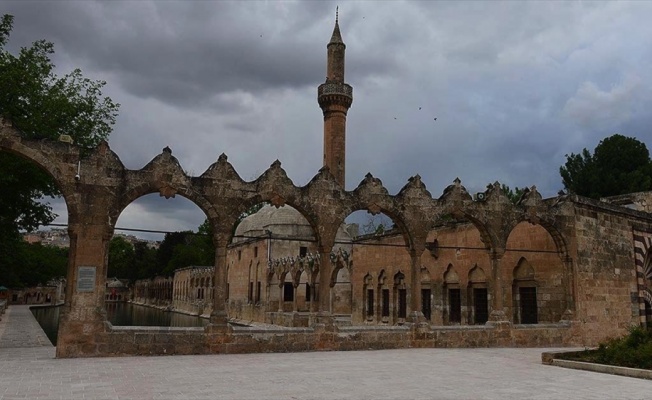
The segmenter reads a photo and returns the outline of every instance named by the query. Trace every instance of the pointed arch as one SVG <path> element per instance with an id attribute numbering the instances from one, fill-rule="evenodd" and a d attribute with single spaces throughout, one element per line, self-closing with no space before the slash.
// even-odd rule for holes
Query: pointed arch
<path id="1" fill-rule="evenodd" d="M 513 271 L 513 278 L 516 280 L 535 280 L 535 272 L 532 266 L 525 257 L 521 257 L 518 262 Z"/>

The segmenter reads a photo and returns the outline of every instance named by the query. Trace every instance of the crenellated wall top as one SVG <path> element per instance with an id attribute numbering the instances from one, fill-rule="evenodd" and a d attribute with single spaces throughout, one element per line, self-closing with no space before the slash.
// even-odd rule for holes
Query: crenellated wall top
<path id="1" fill-rule="evenodd" d="M 379 179 L 368 173 L 354 190 L 348 191 L 340 186 L 326 167 L 320 169 L 307 185 L 299 187 L 293 183 L 277 160 L 258 178 L 250 182 L 242 180 L 224 153 L 199 176 L 188 176 L 168 146 L 140 170 L 127 169 L 105 141 L 83 157 L 79 147 L 71 144 L 48 140 L 31 140 L 21 137 L 10 121 L 2 120 L 0 126 L 0 150 L 14 153 L 31 160 L 49 173 L 54 179 L 61 190 L 68 207 L 69 223 L 82 226 L 102 225 L 111 230 L 124 209 L 137 198 L 152 193 L 168 198 L 180 195 L 195 203 L 207 216 L 220 240 L 229 242 L 233 225 L 241 214 L 252 206 L 266 201 L 279 208 L 287 204 L 298 210 L 314 229 L 320 252 L 329 253 L 333 246 L 338 228 L 347 216 L 356 210 L 366 210 L 373 214 L 384 213 L 392 218 L 409 248 L 416 251 L 424 251 L 428 233 L 433 227 L 450 218 L 469 220 L 477 227 L 488 250 L 499 251 L 504 248 L 509 234 L 518 223 L 525 221 L 545 227 L 555 239 L 561 252 L 566 247 L 567 233 L 564 221 L 573 214 L 563 207 L 564 201 L 544 201 L 534 185 L 526 190 L 517 204 L 513 204 L 504 194 L 498 182 L 488 185 L 484 198 L 474 199 L 457 178 L 445 189 L 439 198 L 433 198 L 418 174 L 409 178 L 404 187 L 395 195 L 390 194 Z"/>

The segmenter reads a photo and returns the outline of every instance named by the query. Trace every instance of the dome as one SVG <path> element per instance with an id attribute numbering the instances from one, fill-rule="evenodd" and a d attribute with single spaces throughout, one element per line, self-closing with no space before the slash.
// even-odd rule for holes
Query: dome
<path id="1" fill-rule="evenodd" d="M 264 236 L 268 235 L 268 231 L 272 232 L 275 238 L 284 237 L 295 239 L 303 239 L 307 241 L 311 241 L 315 239 L 313 228 L 299 211 L 287 205 L 277 208 L 271 205 L 265 205 L 256 213 L 248 216 L 242 220 L 235 230 L 235 235 L 234 242 L 240 242 L 251 238 Z M 351 241 L 351 237 L 347 231 L 347 224 L 342 224 L 337 233 L 336 240 Z"/>
<path id="2" fill-rule="evenodd" d="M 108 282 L 107 285 L 108 288 L 121 288 L 125 287 L 124 283 L 118 279 L 114 278 Z"/>
<path id="3" fill-rule="evenodd" d="M 236 236 L 258 237 L 267 235 L 267 230 L 272 231 L 275 236 L 289 236 L 304 237 L 308 239 L 313 239 L 314 235 L 311 226 L 299 211 L 287 205 L 279 208 L 271 205 L 265 205 L 256 213 L 248 216 L 242 220 L 235 230 L 235 241 L 241 241 L 248 238 L 239 238 Z"/>

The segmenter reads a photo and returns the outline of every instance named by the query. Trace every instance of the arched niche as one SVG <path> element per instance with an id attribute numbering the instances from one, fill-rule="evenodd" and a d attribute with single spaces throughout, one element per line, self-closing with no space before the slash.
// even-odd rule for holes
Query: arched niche
<path id="1" fill-rule="evenodd" d="M 520 222 L 511 231 L 506 243 L 506 250 L 501 262 L 501 271 L 503 282 L 512 282 L 511 299 L 507 295 L 505 303 L 507 315 L 512 315 L 514 323 L 553 323 L 561 320 L 565 311 L 569 308 L 568 301 L 571 292 L 571 275 L 570 266 L 565 263 L 557 242 L 546 227 L 525 222 Z M 525 318 L 520 317 L 525 314 Z"/>
<path id="2" fill-rule="evenodd" d="M 399 324 L 404 323 L 407 316 L 407 292 L 406 277 L 404 273 L 399 270 L 394 276 L 393 279 L 394 317 L 395 323 Z"/>
<path id="3" fill-rule="evenodd" d="M 449 323 L 458 324 L 474 323 L 470 318 L 474 316 L 469 313 L 473 290 L 469 291 L 468 280 L 470 271 L 478 265 L 487 266 L 491 265 L 489 247 L 484 234 L 477 226 L 483 226 L 462 215 L 445 214 L 439 217 L 435 225 L 428 235 L 426 245 L 427 249 L 420 258 L 423 266 L 428 268 L 432 276 L 436 276 L 443 281 L 441 295 L 436 297 L 438 304 L 434 309 L 442 309 L 442 314 L 437 318 L 445 324 Z M 476 281 L 474 287 L 488 289 L 485 278 L 482 282 Z"/>
<path id="4" fill-rule="evenodd" d="M 443 284 L 442 302 L 444 306 L 443 309 L 443 318 L 444 324 L 451 325 L 462 324 L 462 301 L 464 297 L 463 289 L 464 289 L 460 283 L 460 278 L 453 264 L 449 264 L 443 276 L 444 286 Z"/>
<path id="5" fill-rule="evenodd" d="M 483 268 L 476 265 L 469 271 L 468 277 L 467 292 L 467 301 L 469 312 L 469 324 L 484 324 L 488 321 L 489 311 L 489 286 L 487 283 L 487 278 Z"/>
<path id="6" fill-rule="evenodd" d="M 542 295 L 537 296 L 538 288 L 535 271 L 533 267 L 525 257 L 522 257 L 517 264 L 513 271 L 512 291 L 513 321 L 516 324 L 537 324 L 539 321 L 539 303 L 536 299 Z"/>

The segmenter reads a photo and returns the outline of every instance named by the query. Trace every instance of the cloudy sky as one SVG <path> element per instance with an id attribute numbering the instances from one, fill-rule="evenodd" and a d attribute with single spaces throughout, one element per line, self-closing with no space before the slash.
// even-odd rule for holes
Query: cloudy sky
<path id="1" fill-rule="evenodd" d="M 128 168 L 139 169 L 169 145 L 185 170 L 198 176 L 224 152 L 244 180 L 254 180 L 277 158 L 296 185 L 305 185 L 321 166 L 323 119 L 316 100 L 316 87 L 325 80 L 326 45 L 333 30 L 336 4 L 340 6 L 340 25 L 346 48 L 346 81 L 354 87 L 354 102 L 348 116 L 346 186 L 353 190 L 368 171 L 380 178 L 391 193 L 397 193 L 411 175 L 419 173 L 435 198 L 458 176 L 472 193 L 495 181 L 519 187 L 536 185 L 545 197 L 554 196 L 562 186 L 558 171 L 566 154 L 594 148 L 600 140 L 615 133 L 635 137 L 652 147 L 652 2 L 533 2 L 265 1 L 3 1 L 0 11 L 16 16 L 9 47 L 14 50 L 41 38 L 55 42 L 55 62 L 61 75 L 79 66 L 87 77 L 108 81 L 104 93 L 123 106 L 109 142 Z M 153 194 L 135 201 L 122 215 L 117 226 L 148 229 L 177 230 L 196 228 L 205 218 L 199 209 L 185 199 L 164 200 Z M 66 222 L 65 210 L 55 202 L 60 222 Z"/>

